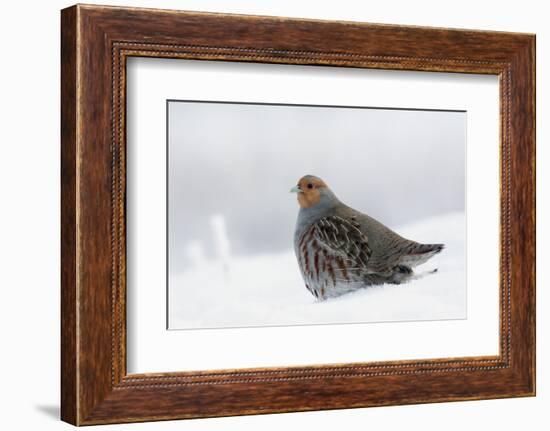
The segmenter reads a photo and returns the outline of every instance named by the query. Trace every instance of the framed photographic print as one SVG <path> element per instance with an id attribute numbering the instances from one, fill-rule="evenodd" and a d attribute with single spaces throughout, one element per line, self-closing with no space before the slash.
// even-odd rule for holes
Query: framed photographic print
<path id="1" fill-rule="evenodd" d="M 81 5 L 62 10 L 62 420 L 80 425 L 526 396 L 535 395 L 535 36 L 527 34 L 430 28 Z"/>

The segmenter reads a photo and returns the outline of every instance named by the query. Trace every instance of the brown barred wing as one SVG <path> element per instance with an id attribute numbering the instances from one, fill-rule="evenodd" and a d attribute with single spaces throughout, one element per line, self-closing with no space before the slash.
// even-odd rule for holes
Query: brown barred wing
<path id="1" fill-rule="evenodd" d="M 367 266 L 372 252 L 369 246 L 367 236 L 360 230 L 359 225 L 353 218 L 349 219 L 338 216 L 329 216 L 321 219 L 313 225 L 313 235 L 320 247 L 335 257 L 343 260 L 348 271 L 357 274 L 367 271 Z"/>

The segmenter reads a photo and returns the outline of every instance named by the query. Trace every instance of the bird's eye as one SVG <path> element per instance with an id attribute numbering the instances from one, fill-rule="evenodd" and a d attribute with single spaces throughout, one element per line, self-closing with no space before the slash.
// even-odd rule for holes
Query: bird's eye
<path id="1" fill-rule="evenodd" d="M 307 186 L 308 189 L 312 189 L 313 188 L 313 184 L 312 183 L 308 183 Z"/>

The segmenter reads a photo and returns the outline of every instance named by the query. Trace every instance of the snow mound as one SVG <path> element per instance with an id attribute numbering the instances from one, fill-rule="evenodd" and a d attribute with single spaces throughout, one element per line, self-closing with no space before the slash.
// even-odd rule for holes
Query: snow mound
<path id="1" fill-rule="evenodd" d="M 218 260 L 205 260 L 196 262 L 195 266 L 182 273 L 170 276 L 169 309 L 169 329 L 182 329 L 327 324 L 428 320 L 466 319 L 465 222 L 465 213 L 451 213 L 394 229 L 403 236 L 423 243 L 445 243 L 445 250 L 414 270 L 420 277 L 405 284 L 374 286 L 321 302 L 316 300 L 306 289 L 300 274 L 293 250 L 277 254 L 226 258 Z M 428 272 L 437 268 L 437 273 Z"/>

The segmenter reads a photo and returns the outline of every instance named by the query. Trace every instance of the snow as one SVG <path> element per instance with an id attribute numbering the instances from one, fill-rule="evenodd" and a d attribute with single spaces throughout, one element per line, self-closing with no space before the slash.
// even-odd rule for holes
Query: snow
<path id="1" fill-rule="evenodd" d="M 447 248 L 414 271 L 420 276 L 403 285 L 385 285 L 365 288 L 342 296 L 321 302 L 317 300 L 306 290 L 299 271 L 293 249 L 280 254 L 250 256 L 233 256 L 229 259 L 224 253 L 219 259 L 206 260 L 195 250 L 194 266 L 179 274 L 170 274 L 169 311 L 169 329 L 183 329 L 354 323 L 426 320 L 465 319 L 466 315 L 465 213 L 450 213 L 393 229 L 404 237 L 427 243 L 444 243 Z M 431 274 L 427 272 L 436 268 L 438 272 Z"/>

